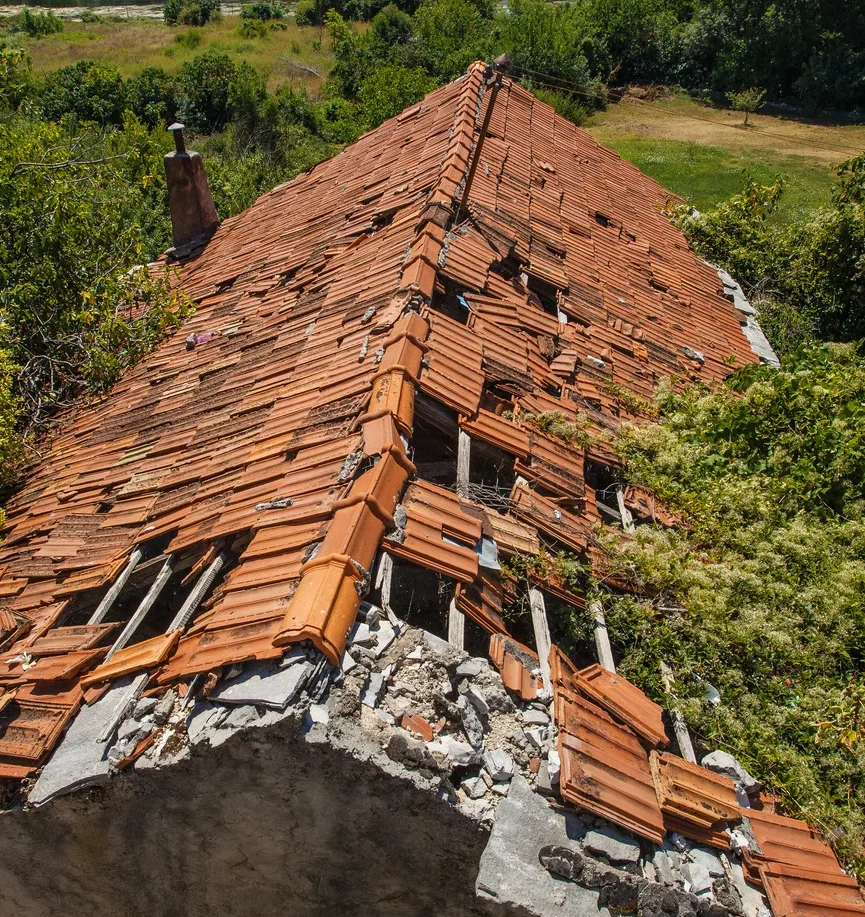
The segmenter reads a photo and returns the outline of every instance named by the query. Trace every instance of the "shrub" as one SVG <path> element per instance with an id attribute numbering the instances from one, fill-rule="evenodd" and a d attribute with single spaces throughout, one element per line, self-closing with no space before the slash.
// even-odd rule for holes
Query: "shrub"
<path id="1" fill-rule="evenodd" d="M 389 48 L 398 45 L 406 44 L 412 37 L 412 21 L 410 16 L 391 2 L 372 18 L 371 29 L 374 40 Z"/>
<path id="2" fill-rule="evenodd" d="M 265 38 L 269 31 L 266 23 L 258 19 L 243 19 L 238 29 L 238 34 L 243 38 L 249 39 L 260 38 Z"/>
<path id="3" fill-rule="evenodd" d="M 431 77 L 421 68 L 407 68 L 395 63 L 378 68 L 362 82 L 359 93 L 360 110 L 361 120 L 367 129 L 374 128 L 386 120 L 399 114 L 407 107 L 418 101 L 437 86 L 437 81 Z"/>
<path id="4" fill-rule="evenodd" d="M 86 9 L 81 15 L 80 19 L 81 23 L 94 24 L 100 23 L 104 21 L 103 17 L 97 14 L 92 9 Z"/>
<path id="5" fill-rule="evenodd" d="M 197 29 L 191 29 L 186 32 L 178 32 L 174 37 L 174 41 L 178 44 L 190 50 L 194 50 L 200 46 L 202 39 L 201 32 Z"/>
<path id="6" fill-rule="evenodd" d="M 50 11 L 46 13 L 34 13 L 26 7 L 18 15 L 12 19 L 11 24 L 7 26 L 7 31 L 24 33 L 29 37 L 43 37 L 63 30 L 63 22 Z"/>
<path id="7" fill-rule="evenodd" d="M 252 4 L 243 4 L 241 14 L 244 20 L 255 19 L 265 22 L 269 20 L 283 20 L 287 14 L 286 6 L 279 0 L 256 0 Z"/>
<path id="8" fill-rule="evenodd" d="M 219 0 L 165 0 L 163 7 L 163 14 L 165 22 L 170 25 L 180 24 L 194 26 L 203 26 L 209 22 L 217 20 L 221 17 Z"/>
<path id="9" fill-rule="evenodd" d="M 207 133 L 223 129 L 230 119 L 229 94 L 232 80 L 236 72 L 236 66 L 228 54 L 209 49 L 185 63 L 179 72 L 178 81 L 182 91 L 178 115 L 192 131 Z"/>
<path id="10" fill-rule="evenodd" d="M 178 102 L 178 88 L 173 78 L 159 67 L 149 66 L 126 81 L 126 94 L 129 107 L 142 122 L 151 128 L 161 124 L 166 125 L 176 119 Z"/>
<path id="11" fill-rule="evenodd" d="M 81 121 L 91 121 L 102 124 L 120 124 L 127 100 L 123 81 L 117 68 L 112 65 L 92 60 L 85 60 L 58 70 L 47 78 L 42 91 L 42 106 L 47 119 L 58 120 L 65 115 L 72 115 Z"/>

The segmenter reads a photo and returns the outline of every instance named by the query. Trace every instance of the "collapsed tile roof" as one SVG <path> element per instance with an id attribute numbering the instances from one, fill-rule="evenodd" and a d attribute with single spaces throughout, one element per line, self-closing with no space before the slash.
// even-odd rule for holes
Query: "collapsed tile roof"
<path id="1" fill-rule="evenodd" d="M 565 548 L 596 564 L 600 496 L 586 480 L 587 463 L 615 461 L 600 436 L 583 447 L 544 431 L 537 416 L 561 418 L 603 434 L 627 416 L 622 391 L 647 398 L 660 378 L 720 380 L 736 366 L 759 359 L 743 329 L 754 321 L 729 298 L 716 272 L 697 258 L 663 213 L 665 191 L 508 78 L 495 91 L 487 68 L 475 63 L 468 73 L 223 224 L 200 254 L 179 266 L 181 288 L 198 306 L 194 315 L 104 397 L 71 415 L 8 507 L 0 560 L 0 777 L 23 778 L 44 765 L 79 709 L 124 676 L 137 675 L 139 690 L 180 683 L 250 660 L 277 659 L 294 644 L 307 640 L 337 667 L 380 556 L 400 557 L 456 581 L 455 606 L 496 636 L 491 649 L 508 687 L 526 699 L 544 691 L 543 679 L 525 667 L 527 649 L 509 638 L 501 613 L 511 587 L 498 572 L 497 556 Z M 553 658 L 564 797 L 658 842 L 671 826 L 707 829 L 729 813 L 730 792 L 708 778 L 701 788 L 682 760 L 646 749 L 667 744 L 659 707 L 597 666 L 578 674 Z M 418 397 L 471 439 L 507 455 L 516 483 L 504 496 L 427 480 L 413 435 Z M 785 913 L 795 913 L 803 872 L 769 854 L 754 867 Z M 619 511 L 668 524 L 676 522 L 644 492 L 622 488 Z M 166 630 L 145 636 L 141 624 L 168 582 L 179 597 Z M 143 600 L 106 622 L 126 583 L 146 574 L 152 582 Z M 542 588 L 575 605 L 583 601 L 562 582 L 547 578 Z M 831 878 L 849 891 L 836 865 Z"/>

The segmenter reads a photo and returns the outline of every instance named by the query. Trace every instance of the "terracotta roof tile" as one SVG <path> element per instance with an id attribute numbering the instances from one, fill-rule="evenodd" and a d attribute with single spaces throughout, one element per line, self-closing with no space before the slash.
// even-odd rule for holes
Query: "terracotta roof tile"
<path id="1" fill-rule="evenodd" d="M 341 153 L 264 195 L 246 212 L 224 221 L 201 254 L 178 266 L 180 288 L 198 304 L 194 316 L 122 378 L 108 396 L 73 413 L 9 505 L 0 552 L 0 631 L 12 652 L 30 647 L 47 670 L 91 649 L 101 636 L 65 628 L 66 600 L 101 593 L 122 573 L 132 548 L 161 539 L 176 556 L 203 558 L 216 543 L 232 546 L 233 563 L 186 632 L 125 648 L 84 679 L 88 685 L 128 670 L 157 669 L 160 685 L 251 659 L 278 658 L 289 643 L 308 639 L 336 664 L 355 618 L 369 570 L 381 548 L 459 581 L 457 604 L 489 630 L 500 630 L 508 582 L 477 562 L 481 534 L 493 537 L 502 553 L 537 553 L 542 540 L 595 560 L 596 506 L 583 476 L 585 451 L 520 424 L 521 413 L 559 412 L 572 421 L 584 413 L 595 429 L 614 430 L 621 419 L 608 382 L 648 395 L 662 374 L 719 379 L 754 355 L 712 271 L 696 259 L 660 210 L 664 191 L 510 80 L 502 82 L 461 225 L 453 226 L 456 202 L 476 149 L 486 94 L 481 63 L 369 134 Z M 416 389 L 458 414 L 464 430 L 516 457 L 515 471 L 527 479 L 488 510 L 420 480 L 409 460 Z M 648 766 L 617 750 L 618 777 L 597 761 L 590 734 L 571 736 L 564 729 L 563 782 L 567 792 L 649 838 L 658 836 L 660 813 L 646 798 Z M 0 774 L 25 772 L 44 760 L 81 701 L 81 687 L 73 682 L 27 683 L 0 714 Z M 526 698 L 542 688 L 519 659 L 501 640 L 494 645 L 507 682 Z M 568 703 L 597 728 L 608 719 L 575 696 Z M 657 735 L 655 710 L 637 703 L 621 715 L 640 709 L 645 735 Z M 614 723 L 619 748 L 633 750 L 638 738 Z M 552 579 L 543 587 L 575 604 L 582 600 Z M 593 796 L 580 776 L 596 769 L 601 789 Z M 589 454 L 608 462 L 615 457 L 599 441 Z M 620 808 L 607 797 L 614 785 L 624 793 Z M 686 358 L 685 347 L 704 353 L 703 365 Z"/>
<path id="2" fill-rule="evenodd" d="M 627 725 L 638 735 L 651 745 L 664 747 L 668 741 L 663 721 L 663 709 L 647 697 L 643 692 L 622 676 L 605 670 L 599 665 L 593 665 L 579 671 L 573 676 L 572 683 L 575 689 Z"/>
<path id="3" fill-rule="evenodd" d="M 650 762 L 653 779 L 662 810 L 676 818 L 679 824 L 692 824 L 704 829 L 715 827 L 731 821 L 738 821 L 740 817 L 735 788 L 732 781 L 675 755 L 651 751 Z"/>

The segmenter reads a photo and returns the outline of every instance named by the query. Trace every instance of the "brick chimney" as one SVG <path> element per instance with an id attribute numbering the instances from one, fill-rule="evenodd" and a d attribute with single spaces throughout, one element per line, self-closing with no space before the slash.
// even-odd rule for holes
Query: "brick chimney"
<path id="1" fill-rule="evenodd" d="M 175 257 L 183 257 L 205 243 L 217 228 L 220 221 L 209 188 L 200 153 L 186 150 L 183 132 L 185 126 L 177 121 L 168 128 L 174 136 L 175 150 L 164 157 L 164 166 L 167 180 L 174 247 L 171 251 Z"/>

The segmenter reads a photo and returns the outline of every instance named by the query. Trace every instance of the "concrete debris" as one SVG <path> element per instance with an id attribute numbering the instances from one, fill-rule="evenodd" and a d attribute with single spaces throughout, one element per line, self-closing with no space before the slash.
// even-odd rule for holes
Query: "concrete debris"
<path id="1" fill-rule="evenodd" d="M 153 710 L 153 720 L 156 725 L 161 726 L 168 722 L 177 700 L 177 693 L 174 689 L 170 689 L 159 698 L 158 702 Z"/>
<path id="2" fill-rule="evenodd" d="M 133 718 L 140 720 L 149 714 L 153 713 L 159 701 L 159 697 L 151 696 L 152 697 L 141 698 L 135 706 L 132 714 Z"/>
<path id="3" fill-rule="evenodd" d="M 539 726 L 546 726 L 550 724 L 550 719 L 547 713 L 535 708 L 530 708 L 522 712 L 522 719 L 524 724 Z"/>
<path id="4" fill-rule="evenodd" d="M 372 642 L 372 638 L 370 626 L 364 622 L 358 621 L 355 625 L 349 637 L 349 645 L 353 647 L 358 646 L 369 646 Z"/>
<path id="5" fill-rule="evenodd" d="M 710 873 L 701 862 L 686 862 L 682 864 L 682 873 L 686 881 L 686 890 L 698 895 L 710 890 L 712 886 L 712 879 Z"/>
<path id="6" fill-rule="evenodd" d="M 306 713 L 306 715 L 311 723 L 316 724 L 327 725 L 329 722 L 329 714 L 326 706 L 321 704 L 311 704 Z"/>
<path id="7" fill-rule="evenodd" d="M 225 704 L 257 704 L 277 710 L 284 710 L 304 685 L 313 668 L 308 662 L 284 667 L 268 662 L 248 664 L 240 676 L 233 680 L 219 685 L 210 695 L 210 699 Z"/>
<path id="8" fill-rule="evenodd" d="M 539 751 L 543 749 L 546 739 L 546 729 L 535 728 L 533 729 L 525 730 L 524 734 L 532 746 Z"/>
<path id="9" fill-rule="evenodd" d="M 351 655 L 348 650 L 345 650 L 340 661 L 340 669 L 343 674 L 347 674 L 353 670 L 357 665 L 356 661 Z"/>
<path id="10" fill-rule="evenodd" d="M 584 850 L 613 864 L 636 864 L 639 860 L 641 853 L 640 845 L 630 836 L 611 826 L 589 831 L 581 842 Z"/>
<path id="11" fill-rule="evenodd" d="M 464 695 L 481 717 L 485 717 L 489 715 L 490 711 L 490 707 L 483 692 L 475 685 L 469 685 Z"/>
<path id="12" fill-rule="evenodd" d="M 380 656 L 390 647 L 397 634 L 397 630 L 387 621 L 381 621 L 378 625 L 373 628 L 372 632 L 375 642 L 375 655 Z"/>
<path id="13" fill-rule="evenodd" d="M 762 784 L 749 773 L 734 756 L 722 751 L 713 751 L 705 756 L 701 762 L 702 766 L 718 774 L 729 778 L 747 794 L 751 795 L 759 792 L 762 788 Z"/>
<path id="14" fill-rule="evenodd" d="M 480 717 L 476 709 L 468 700 L 465 695 L 460 695 L 457 703 L 463 727 L 470 744 L 477 749 L 482 749 L 484 742 L 484 727 Z"/>
<path id="15" fill-rule="evenodd" d="M 111 775 L 112 765 L 108 758 L 110 743 L 98 740 L 121 706 L 128 703 L 128 692 L 133 682 L 133 676 L 116 680 L 101 698 L 92 704 L 83 706 L 67 731 L 62 741 L 44 768 L 29 796 L 30 803 L 39 806 L 58 796 L 88 786 L 107 781 Z"/>
<path id="16" fill-rule="evenodd" d="M 486 783 L 479 777 L 463 779 L 461 787 L 471 799 L 477 799 L 483 797 L 487 791 Z"/>
<path id="17" fill-rule="evenodd" d="M 488 668 L 488 664 L 486 660 L 478 658 L 471 658 L 457 665 L 456 672 L 457 677 L 462 678 L 475 678 Z"/>
<path id="18" fill-rule="evenodd" d="M 555 749 L 550 749 L 548 753 L 548 764 L 550 781 L 555 785 L 559 782 L 560 770 L 560 757 L 558 751 Z"/>
<path id="19" fill-rule="evenodd" d="M 372 672 L 367 681 L 366 687 L 361 697 L 361 703 L 366 706 L 371 708 L 375 708 L 379 701 L 385 686 L 385 675 L 380 672 Z"/>
<path id="20" fill-rule="evenodd" d="M 694 863 L 698 863 L 705 868 L 709 875 L 715 878 L 725 877 L 725 869 L 719 857 L 712 851 L 698 847 L 693 847 L 688 854 L 689 859 Z"/>
<path id="21" fill-rule="evenodd" d="M 428 744 L 428 751 L 433 752 L 438 752 L 445 755 L 457 765 L 467 766 L 478 762 L 479 756 L 475 748 L 450 736 L 440 736 L 436 742 Z"/>
<path id="22" fill-rule="evenodd" d="M 483 756 L 483 764 L 485 769 L 492 779 L 497 782 L 502 782 L 511 780 L 514 775 L 514 762 L 511 756 L 501 749 L 494 749 L 486 752 Z"/>
<path id="23" fill-rule="evenodd" d="M 543 798 L 534 793 L 524 778 L 516 777 L 507 796 L 498 806 L 489 841 L 482 855 L 475 889 L 479 897 L 531 917 L 599 917 L 610 913 L 598 907 L 599 894 L 596 890 L 584 888 L 572 882 L 563 882 L 543 866 L 538 852 L 547 845 L 557 845 L 579 857 L 579 852 L 570 837 L 580 830 L 579 821 L 551 809 Z"/>

